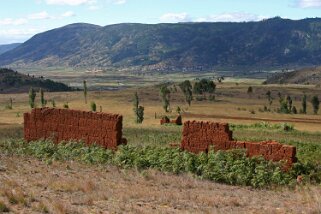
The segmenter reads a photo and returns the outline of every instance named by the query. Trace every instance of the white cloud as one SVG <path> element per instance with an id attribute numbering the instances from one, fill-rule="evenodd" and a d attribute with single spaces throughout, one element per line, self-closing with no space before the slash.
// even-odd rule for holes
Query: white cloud
<path id="1" fill-rule="evenodd" d="M 321 0 L 297 0 L 296 4 L 294 5 L 301 8 L 320 8 L 321 6 Z"/>
<path id="2" fill-rule="evenodd" d="M 168 13 L 161 16 L 160 19 L 161 22 L 186 22 L 191 21 L 191 20 L 190 16 L 186 13 L 185 12 L 183 13 Z"/>
<path id="3" fill-rule="evenodd" d="M 73 11 L 68 11 L 64 13 L 60 16 L 63 17 L 72 17 L 76 15 Z"/>
<path id="4" fill-rule="evenodd" d="M 267 18 L 267 17 L 254 14 L 238 12 L 233 12 L 235 13 L 223 13 L 215 15 L 211 15 L 203 17 L 192 17 L 186 13 L 167 13 L 160 17 L 160 21 L 163 22 L 175 23 L 176 22 L 238 22 L 255 21 L 259 21 L 264 19 Z"/>
<path id="5" fill-rule="evenodd" d="M 11 28 L 9 29 L 1 29 L 0 32 L 0 44 L 8 44 L 16 42 L 23 42 L 30 38 L 32 36 L 36 34 L 44 31 L 46 29 L 34 28 L 21 28 L 17 29 Z"/>
<path id="6" fill-rule="evenodd" d="M 35 20 L 40 20 L 53 18 L 45 11 L 42 11 L 42 12 L 30 14 L 28 17 L 28 19 Z"/>
<path id="7" fill-rule="evenodd" d="M 215 15 L 211 15 L 206 17 L 202 17 L 198 18 L 195 20 L 193 21 L 200 22 L 240 22 L 255 21 L 259 21 L 264 19 L 267 18 L 267 17 L 254 14 L 238 12 L 233 12 L 235 13 L 223 13 Z"/>
<path id="8" fill-rule="evenodd" d="M 113 3 L 119 5 L 124 4 L 128 1 L 124 0 L 114 0 Z"/>
<path id="9" fill-rule="evenodd" d="M 86 4 L 92 4 L 96 3 L 96 0 L 45 0 L 47 4 L 52 5 L 63 5 L 76 6 Z"/>
<path id="10" fill-rule="evenodd" d="M 98 6 L 94 5 L 93 5 L 88 8 L 88 9 L 92 11 L 95 11 L 100 9 Z"/>
<path id="11" fill-rule="evenodd" d="M 0 19 L 0 26 L 3 25 L 23 25 L 29 22 L 28 21 L 26 18 L 11 19 L 13 18 L 3 18 L 5 19 Z"/>

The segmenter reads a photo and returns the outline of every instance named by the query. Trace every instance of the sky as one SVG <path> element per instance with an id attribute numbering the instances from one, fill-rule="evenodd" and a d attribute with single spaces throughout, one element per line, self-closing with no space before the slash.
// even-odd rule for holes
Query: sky
<path id="1" fill-rule="evenodd" d="M 23 42 L 38 33 L 73 23 L 89 23 L 103 26 L 111 24 L 122 23 L 147 23 L 151 24 L 160 23 L 193 22 L 201 22 L 205 21 L 212 22 L 220 21 L 233 22 L 256 21 L 277 16 L 284 18 L 295 19 L 301 19 L 309 17 L 321 17 L 321 0 L 2 0 L 0 10 L 0 44 L 8 44 L 18 42 Z"/>

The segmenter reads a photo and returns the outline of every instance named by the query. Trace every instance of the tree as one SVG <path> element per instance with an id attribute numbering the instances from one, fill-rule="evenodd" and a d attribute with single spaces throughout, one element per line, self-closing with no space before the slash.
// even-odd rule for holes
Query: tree
<path id="1" fill-rule="evenodd" d="M 286 99 L 288 104 L 288 112 L 291 112 L 292 110 L 292 104 L 293 102 L 291 96 L 288 95 Z"/>
<path id="2" fill-rule="evenodd" d="M 47 102 L 44 97 L 44 92 L 42 88 L 40 88 L 40 94 L 41 106 L 44 107 L 45 107 Z"/>
<path id="3" fill-rule="evenodd" d="M 91 107 L 91 111 L 96 112 L 97 108 L 96 103 L 94 101 L 90 103 L 92 104 L 90 105 Z"/>
<path id="4" fill-rule="evenodd" d="M 135 115 L 136 119 L 136 123 L 142 123 L 144 119 L 144 107 L 140 106 L 139 105 L 139 99 L 138 94 L 136 91 L 135 93 L 133 102 L 134 106 L 134 110 L 133 108 Z"/>
<path id="5" fill-rule="evenodd" d="M 290 113 L 289 110 L 288 106 L 288 102 L 287 99 L 282 98 L 281 97 L 279 101 L 280 103 L 280 113 L 284 113 L 286 114 Z"/>
<path id="6" fill-rule="evenodd" d="M 189 80 L 185 80 L 185 81 L 179 84 L 179 86 L 185 97 L 185 101 L 187 102 L 190 107 L 191 104 L 192 99 L 193 101 L 192 90 L 192 85 L 190 81 Z"/>
<path id="7" fill-rule="evenodd" d="M 29 104 L 31 108 L 35 108 L 35 101 L 36 95 L 36 91 L 31 87 L 29 91 Z"/>
<path id="8" fill-rule="evenodd" d="M 318 114 L 320 102 L 318 96 L 313 96 L 312 100 L 311 101 L 313 108 L 314 114 Z"/>
<path id="9" fill-rule="evenodd" d="M 87 103 L 87 92 L 88 88 L 87 90 L 87 84 L 85 79 L 83 82 L 83 86 L 84 90 L 83 88 L 84 95 L 86 105 Z"/>
<path id="10" fill-rule="evenodd" d="M 302 112 L 303 114 L 307 114 L 307 96 L 304 94 L 302 101 Z"/>
<path id="11" fill-rule="evenodd" d="M 194 83 L 193 93 L 194 92 L 196 94 L 204 95 L 204 98 L 206 98 L 206 93 L 213 94 L 215 92 L 216 88 L 216 86 L 214 82 L 210 80 L 206 79 L 202 79 L 201 81 L 197 82 Z"/>
<path id="12" fill-rule="evenodd" d="M 164 112 L 169 112 L 170 100 L 170 91 L 166 85 L 162 85 L 164 86 L 161 86 L 160 90 L 160 94 L 163 102 L 163 109 L 166 111 Z"/>
<path id="13" fill-rule="evenodd" d="M 249 86 L 247 90 L 247 93 L 250 97 L 253 92 L 253 90 L 252 86 Z"/>
<path id="14" fill-rule="evenodd" d="M 142 123 L 144 119 L 144 107 L 140 106 L 139 106 L 137 110 L 137 123 Z"/>
<path id="15" fill-rule="evenodd" d="M 266 95 L 269 103 L 270 109 L 273 102 L 273 100 L 272 96 L 271 91 L 268 91 L 266 94 Z"/>
<path id="16" fill-rule="evenodd" d="M 55 100 L 53 98 L 51 101 L 53 109 L 54 107 L 55 109 L 56 105 Z"/>

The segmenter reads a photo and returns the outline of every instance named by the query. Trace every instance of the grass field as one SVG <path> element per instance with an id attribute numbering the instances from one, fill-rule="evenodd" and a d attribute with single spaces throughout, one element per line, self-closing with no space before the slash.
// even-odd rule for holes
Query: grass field
<path id="1" fill-rule="evenodd" d="M 167 148 L 169 143 L 180 143 L 182 127 L 172 125 L 160 126 L 159 121 L 164 112 L 159 94 L 159 88 L 151 83 L 116 91 L 90 91 L 88 95 L 88 104 L 84 103 L 83 92 L 51 93 L 45 94 L 47 100 L 54 99 L 58 108 L 67 102 L 72 109 L 90 110 L 90 102 L 95 101 L 98 107 L 102 106 L 104 112 L 118 113 L 124 115 L 124 135 L 128 140 L 130 150 L 122 149 L 116 158 L 95 150 L 74 157 L 67 152 L 63 153 L 57 148 L 53 148 L 49 145 L 40 148 L 41 143 L 29 146 L 25 144 L 8 144 L 8 139 L 16 139 L 10 142 L 19 142 L 22 135 L 23 112 L 30 111 L 27 94 L 0 95 L 0 137 L 0 183 L 5 184 L 0 186 L 0 211 L 6 207 L 15 213 L 47 212 L 52 213 L 151 213 L 310 213 L 321 213 L 320 167 L 321 161 L 321 116 L 312 114 L 312 106 L 308 102 L 308 114 L 280 114 L 272 110 L 279 108 L 278 91 L 284 96 L 291 95 L 297 108 L 301 108 L 301 98 L 304 92 L 309 97 L 320 94 L 321 89 L 311 85 L 268 85 L 262 85 L 261 81 L 246 79 L 226 79 L 224 83 L 217 85 L 215 101 L 193 101 L 190 107 L 184 103 L 184 98 L 180 91 L 171 91 L 171 112 L 166 115 L 174 117 L 178 114 L 174 111 L 179 105 L 183 111 L 183 120 L 205 120 L 231 123 L 235 139 L 257 141 L 274 139 L 282 143 L 296 146 L 301 169 L 295 169 L 302 173 L 306 170 L 305 185 L 296 185 L 295 179 L 289 179 L 290 186 L 269 185 L 256 189 L 242 185 L 236 186 L 214 183 L 212 177 L 179 168 L 178 174 L 171 166 L 171 162 L 165 160 L 165 169 L 159 168 L 156 162 L 154 167 L 145 168 L 146 160 L 132 158 L 133 162 L 128 162 L 130 155 L 134 155 L 141 148 L 150 148 L 150 154 L 160 148 Z M 138 91 L 141 103 L 145 108 L 145 119 L 143 124 L 136 124 L 134 120 L 132 100 L 134 91 Z M 258 111 L 268 104 L 265 94 L 270 89 L 274 98 L 270 113 Z M 284 131 L 281 126 L 285 123 L 294 125 L 294 131 Z M 4 108 L 11 96 L 14 100 L 12 111 Z M 251 95 L 247 94 L 247 90 L 250 85 L 255 90 Z M 267 163 L 258 161 L 257 166 L 268 167 Z M 126 160 L 125 164 L 120 164 L 119 154 Z M 226 161 L 231 156 L 222 156 L 219 160 Z M 169 150 L 170 155 L 182 155 L 180 154 Z M 88 154 L 93 157 L 98 154 L 97 159 L 88 158 Z M 39 98 L 36 99 L 39 107 Z M 281 178 L 282 182 L 288 180 Z"/>

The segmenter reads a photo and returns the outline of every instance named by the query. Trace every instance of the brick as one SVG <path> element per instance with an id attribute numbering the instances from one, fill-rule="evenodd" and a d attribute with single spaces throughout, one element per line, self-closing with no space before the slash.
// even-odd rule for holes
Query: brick
<path id="1" fill-rule="evenodd" d="M 126 139 L 122 138 L 122 121 L 123 117 L 119 115 L 100 113 L 87 112 L 67 109 L 41 108 L 37 108 L 28 113 L 24 113 L 24 138 L 28 141 L 44 138 L 52 138 L 55 143 L 65 140 L 65 141 L 72 140 L 81 140 L 88 144 L 96 143 L 107 148 L 116 149 L 119 144 L 128 143 Z"/>
<path id="2" fill-rule="evenodd" d="M 190 121 L 185 121 L 182 134 L 182 139 L 180 148 L 188 151 L 193 153 L 208 152 L 208 149 L 214 147 L 215 150 L 243 149 L 246 149 L 247 156 L 251 157 L 258 156 L 263 156 L 265 159 L 275 161 L 285 160 L 287 161 L 285 169 L 289 169 L 296 160 L 296 148 L 291 146 L 283 145 L 279 143 L 274 141 L 258 142 L 239 142 L 233 140 L 233 132 L 229 129 L 229 125 L 225 123 L 202 122 Z"/>

